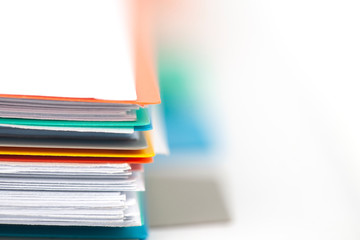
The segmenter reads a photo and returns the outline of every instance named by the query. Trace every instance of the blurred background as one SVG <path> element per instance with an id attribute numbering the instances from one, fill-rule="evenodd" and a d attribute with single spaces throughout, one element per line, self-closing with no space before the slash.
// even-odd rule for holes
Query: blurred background
<path id="1" fill-rule="evenodd" d="M 283 0 L 230 1 L 200 0 L 152 0 L 152 6 L 158 70 L 162 91 L 163 109 L 171 155 L 157 158 L 149 168 L 150 239 L 273 239 L 360 239 L 360 110 L 360 67 L 360 2 L 345 0 L 324 1 L 320 0 L 287 1 Z M 164 213 L 154 216 L 151 210 L 164 208 Z M 154 198 L 160 192 L 163 200 Z"/>

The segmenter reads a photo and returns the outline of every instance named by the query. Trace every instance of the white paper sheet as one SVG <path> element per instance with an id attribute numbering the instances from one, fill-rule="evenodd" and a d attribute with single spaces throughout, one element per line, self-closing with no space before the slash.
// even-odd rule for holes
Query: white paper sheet
<path id="1" fill-rule="evenodd" d="M 111 100 L 136 100 L 132 48 L 129 29 L 127 0 L 30 0 L 0 0 L 0 73 L 1 85 L 0 94 L 37 95 L 82 98 L 93 98 Z"/>
<path id="2" fill-rule="evenodd" d="M 142 171 L 132 171 L 129 164 L 85 164 L 63 163 L 39 163 L 17 162 L 0 162 L 0 196 L 4 190 L 48 191 L 62 191 L 77 192 L 81 191 L 96 192 L 108 192 L 131 191 L 144 191 L 144 180 Z M 4 199 L 2 197 L 0 201 Z"/>
<path id="3" fill-rule="evenodd" d="M 105 192 L 101 193 L 93 192 L 81 192 L 77 193 L 65 192 L 48 192 L 6 191 L 2 191 L 3 198 L 0 199 L 0 223 L 5 224 L 46 225 L 81 226 L 111 226 L 115 227 L 130 226 L 137 226 L 141 225 L 140 212 L 136 193 L 127 192 Z"/>

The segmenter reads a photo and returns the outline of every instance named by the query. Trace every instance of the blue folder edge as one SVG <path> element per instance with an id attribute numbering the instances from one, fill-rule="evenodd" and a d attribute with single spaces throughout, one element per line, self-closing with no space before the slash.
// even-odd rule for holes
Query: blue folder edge
<path id="1" fill-rule="evenodd" d="M 51 226 L 29 225 L 8 225 L 0 224 L 0 239 L 9 239 L 3 237 L 40 238 L 55 238 L 59 240 L 62 239 L 128 239 L 146 239 L 148 235 L 148 227 L 146 217 L 145 196 L 145 192 L 139 192 L 138 196 L 141 214 L 142 225 L 135 227 L 85 227 L 63 226 Z"/>
<path id="2" fill-rule="evenodd" d="M 142 126 L 136 126 L 134 127 L 134 131 L 148 131 L 153 129 L 152 123 L 150 121 L 150 124 Z"/>

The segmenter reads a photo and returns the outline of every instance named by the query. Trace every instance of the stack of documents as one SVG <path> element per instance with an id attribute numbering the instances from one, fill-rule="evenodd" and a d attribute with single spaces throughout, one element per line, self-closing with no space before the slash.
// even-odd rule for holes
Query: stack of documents
<path id="1" fill-rule="evenodd" d="M 144 206 L 144 181 L 142 164 L 151 162 L 154 155 L 151 133 L 152 126 L 148 105 L 160 103 L 159 93 L 150 42 L 141 22 L 145 15 L 138 12 L 139 5 L 131 5 L 125 0 L 71 0 L 5 0 L 0 2 L 0 59 L 2 84 L 0 94 L 0 237 L 73 238 L 144 239 L 147 233 Z"/>

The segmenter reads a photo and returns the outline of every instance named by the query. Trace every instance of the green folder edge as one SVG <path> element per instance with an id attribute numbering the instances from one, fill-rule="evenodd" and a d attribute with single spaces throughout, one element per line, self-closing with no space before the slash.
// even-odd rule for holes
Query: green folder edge
<path id="1" fill-rule="evenodd" d="M 0 240 L 5 239 L 9 239 L 3 237 L 32 238 L 49 238 L 55 238 L 59 240 L 64 239 L 136 239 L 146 239 L 148 235 L 148 228 L 146 216 L 145 196 L 145 192 L 138 192 L 138 196 L 140 208 L 142 225 L 135 227 L 85 227 L 63 226 L 52 226 L 30 225 L 8 225 L 0 224 Z"/>
<path id="2" fill-rule="evenodd" d="M 149 125 L 150 121 L 149 113 L 147 108 L 140 108 L 136 111 L 137 121 L 80 121 L 58 120 L 46 120 L 30 119 L 8 118 L 0 118 L 0 124 L 22 125 L 29 126 L 38 126 L 61 127 L 84 127 L 89 128 L 93 127 L 110 128 L 133 127 Z"/>

